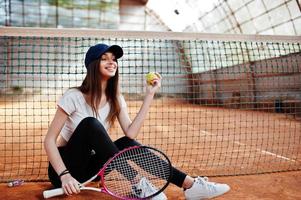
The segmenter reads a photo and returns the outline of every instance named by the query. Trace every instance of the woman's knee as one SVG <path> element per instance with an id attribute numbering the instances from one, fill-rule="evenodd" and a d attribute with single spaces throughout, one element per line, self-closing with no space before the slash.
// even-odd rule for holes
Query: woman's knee
<path id="1" fill-rule="evenodd" d="M 120 138 L 114 142 L 116 146 L 117 146 L 119 150 L 123 150 L 125 148 L 133 146 L 140 146 L 142 145 L 135 140 L 125 136 Z"/>
<path id="2" fill-rule="evenodd" d="M 79 124 L 79 125 L 90 126 L 88 127 L 93 126 L 98 126 L 102 124 L 94 117 L 87 117 L 83 119 L 82 119 L 80 123 Z"/>
<path id="3" fill-rule="evenodd" d="M 73 134 L 71 138 L 79 138 L 77 137 L 84 138 L 91 138 L 92 136 L 93 140 L 95 137 L 103 136 L 101 137 L 107 137 L 107 135 L 108 135 L 106 130 L 103 126 L 100 121 L 93 117 L 86 117 L 79 123 Z"/>
<path id="4" fill-rule="evenodd" d="M 81 126 L 85 128 L 86 129 L 98 129 L 105 130 L 105 129 L 99 120 L 93 117 L 87 117 L 85 118 L 80 122 L 78 126 Z"/>
<path id="5" fill-rule="evenodd" d="M 82 132 L 84 132 L 87 137 L 93 140 L 95 139 L 97 142 L 100 137 L 102 140 L 111 140 L 108 135 L 107 131 L 104 127 L 99 120 L 93 117 L 86 117 L 81 121 L 79 125 Z"/>

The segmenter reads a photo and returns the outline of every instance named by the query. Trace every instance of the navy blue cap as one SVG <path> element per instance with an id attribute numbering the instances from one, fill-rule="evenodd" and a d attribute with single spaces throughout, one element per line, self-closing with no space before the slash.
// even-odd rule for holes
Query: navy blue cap
<path id="1" fill-rule="evenodd" d="M 87 52 L 85 58 L 85 63 L 86 69 L 92 61 L 96 60 L 102 55 L 107 52 L 111 52 L 115 55 L 116 59 L 117 59 L 123 56 L 123 50 L 120 46 L 116 45 L 109 46 L 105 44 L 97 44 L 95 45 L 90 47 Z"/>

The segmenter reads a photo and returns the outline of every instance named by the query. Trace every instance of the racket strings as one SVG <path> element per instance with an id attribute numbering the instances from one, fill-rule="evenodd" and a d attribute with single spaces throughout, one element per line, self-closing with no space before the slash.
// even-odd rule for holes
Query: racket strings
<path id="1" fill-rule="evenodd" d="M 155 150 L 146 148 L 135 148 L 125 151 L 113 160 L 107 167 L 104 174 L 105 184 L 107 189 L 111 192 L 121 197 L 134 198 L 136 197 L 132 187 L 140 183 L 138 182 L 143 178 L 147 179 L 157 190 L 161 190 L 167 183 L 170 176 L 170 163 L 168 159 L 161 153 Z"/>

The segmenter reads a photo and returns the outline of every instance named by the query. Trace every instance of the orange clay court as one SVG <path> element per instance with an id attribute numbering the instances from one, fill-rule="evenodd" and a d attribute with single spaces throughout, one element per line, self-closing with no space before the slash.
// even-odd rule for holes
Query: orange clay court
<path id="1" fill-rule="evenodd" d="M 281 114 L 199 106 L 189 104 L 162 97 L 155 100 L 140 135 L 139 139 L 144 144 L 154 146 L 165 151 L 175 165 L 193 175 L 212 175 L 211 180 L 228 183 L 231 187 L 231 191 L 218 199 L 248 199 L 252 200 L 261 199 L 300 199 L 301 171 L 279 172 L 283 168 L 289 169 L 301 161 L 300 155 L 285 154 L 288 152 L 300 152 L 300 146 L 294 146 L 295 140 L 300 139 L 301 129 L 300 121 L 293 118 L 288 118 Z M 29 179 L 23 185 L 9 188 L 5 182 L 0 185 L 0 199 L 12 200 L 19 199 L 43 199 L 42 194 L 43 190 L 51 188 L 51 184 L 47 182 L 29 182 L 39 178 L 46 180 L 46 158 L 41 146 L 43 138 L 47 130 L 47 120 L 37 129 L 30 123 L 32 116 L 28 111 L 40 113 L 49 112 L 48 107 L 55 107 L 55 102 L 49 105 L 41 104 L 39 109 L 28 109 L 26 113 L 19 110 L 18 117 L 11 117 L 11 126 L 20 132 L 15 134 L 20 138 L 5 145 L 1 145 L 2 159 L 0 163 L 17 163 L 13 159 L 20 159 L 20 165 L 12 165 L 6 164 L 1 169 L 0 174 L 13 178 Z M 91 199 L 113 199 L 110 196 L 89 191 L 83 191 L 78 195 L 57 197 L 51 199 L 68 199 L 72 200 Z M 182 190 L 171 184 L 165 192 L 169 199 L 184 199 Z M 137 110 L 130 109 L 139 105 L 142 101 L 128 101 L 128 105 L 133 116 Z M 120 137 L 120 131 L 117 126 L 111 132 L 116 134 L 112 134 L 113 139 Z M 23 103 L 29 107 L 33 106 L 28 102 L 34 102 L 35 97 L 31 96 Z M 22 132 L 25 128 L 29 130 L 26 134 L 32 136 L 22 138 Z M 295 135 L 290 138 L 285 136 L 292 128 Z M 272 167 L 277 173 L 261 173 Z M 171 114 L 173 115 L 173 120 L 167 121 L 161 120 Z M 268 150 L 270 137 L 274 138 L 272 148 Z M 29 145 L 36 145 L 32 150 L 22 151 L 22 149 L 29 149 Z M 1 131 L 4 127 L 11 127 L 7 121 L 5 125 L 1 124 Z M 248 133 L 255 133 L 254 138 L 249 138 Z M 26 127 L 21 127 L 22 122 L 27 122 Z M 19 100 L 16 107 L 23 107 Z M 239 174 L 248 174 L 257 173 L 257 175 L 240 175 Z M 281 156 L 272 152 L 282 152 Z M 192 116 L 183 116 L 183 112 Z M 5 138 L 10 134 L 7 130 Z M 3 156 L 4 152 L 11 155 Z M 239 175 L 226 176 L 235 173 Z M 33 144 L 29 141 L 37 141 Z M 286 150 L 289 145 L 290 151 Z M 0 132 L 2 138 L 4 133 Z M 4 107 L 3 102 L 0 107 Z M 35 149 L 40 149 L 37 153 Z M 15 112 L 12 108 L 11 112 Z"/>

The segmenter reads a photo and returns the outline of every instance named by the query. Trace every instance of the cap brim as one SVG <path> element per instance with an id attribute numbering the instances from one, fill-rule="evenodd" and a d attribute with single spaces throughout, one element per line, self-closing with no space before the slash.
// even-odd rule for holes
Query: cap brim
<path id="1" fill-rule="evenodd" d="M 123 50 L 120 46 L 116 45 L 113 45 L 109 47 L 106 51 L 107 52 L 111 52 L 115 55 L 116 59 L 118 59 L 122 57 L 123 55 Z"/>

